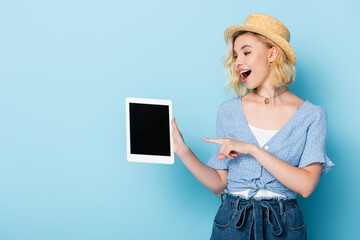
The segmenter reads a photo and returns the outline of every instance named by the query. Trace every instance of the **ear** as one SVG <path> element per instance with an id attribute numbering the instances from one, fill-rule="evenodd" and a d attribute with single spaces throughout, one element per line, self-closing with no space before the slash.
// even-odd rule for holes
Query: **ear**
<path id="1" fill-rule="evenodd" d="M 276 47 L 272 47 L 269 51 L 268 58 L 270 61 L 271 62 L 273 62 L 276 58 L 278 55 L 278 49 Z"/>

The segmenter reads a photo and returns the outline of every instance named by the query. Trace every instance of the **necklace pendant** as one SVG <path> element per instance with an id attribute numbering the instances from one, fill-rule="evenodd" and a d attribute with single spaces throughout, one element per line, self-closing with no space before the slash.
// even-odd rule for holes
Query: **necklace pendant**
<path id="1" fill-rule="evenodd" d="M 269 104 L 269 102 L 270 102 L 268 98 L 265 98 L 264 102 L 266 103 L 264 104 Z"/>

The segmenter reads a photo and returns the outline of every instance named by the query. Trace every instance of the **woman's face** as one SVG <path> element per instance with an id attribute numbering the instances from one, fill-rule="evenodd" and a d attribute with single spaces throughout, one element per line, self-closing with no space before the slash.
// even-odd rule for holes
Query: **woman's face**
<path id="1" fill-rule="evenodd" d="M 234 56 L 235 66 L 238 72 L 243 75 L 243 81 L 246 85 L 248 89 L 253 89 L 268 82 L 270 85 L 270 72 L 267 67 L 267 65 L 270 55 L 270 50 L 259 40 L 256 37 L 249 34 L 244 34 L 237 37 L 234 42 Z M 245 70 L 250 70 L 252 72 L 240 73 Z"/>

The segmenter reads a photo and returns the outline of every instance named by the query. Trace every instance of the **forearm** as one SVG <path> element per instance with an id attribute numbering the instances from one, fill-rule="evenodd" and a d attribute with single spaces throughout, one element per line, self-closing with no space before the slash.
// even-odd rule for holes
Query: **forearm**
<path id="1" fill-rule="evenodd" d="M 274 156 L 268 152 L 259 147 L 255 145 L 251 149 L 249 153 L 251 155 L 273 176 L 286 187 L 300 194 L 304 197 L 308 197 L 314 189 L 317 183 L 308 171 L 304 169 L 292 166 L 292 165 Z"/>
<path id="2" fill-rule="evenodd" d="M 226 188 L 226 184 L 220 177 L 216 170 L 208 166 L 199 160 L 193 152 L 186 146 L 182 150 L 177 153 L 177 156 L 181 159 L 184 164 L 195 177 L 206 187 L 213 192 L 218 196 L 220 196 L 221 191 Z"/>

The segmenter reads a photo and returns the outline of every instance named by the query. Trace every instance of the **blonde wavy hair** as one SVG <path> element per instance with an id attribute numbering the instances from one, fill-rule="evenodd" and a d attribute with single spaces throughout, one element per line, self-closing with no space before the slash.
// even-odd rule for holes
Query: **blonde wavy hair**
<path id="1" fill-rule="evenodd" d="M 227 81 L 225 84 L 225 90 L 231 87 L 236 98 L 243 96 L 250 92 L 250 91 L 242 81 L 242 75 L 236 70 L 234 54 L 234 42 L 237 37 L 244 34 L 250 34 L 258 39 L 265 44 L 266 47 L 270 48 L 275 47 L 278 51 L 278 55 L 275 60 L 271 63 L 270 68 L 270 78 L 272 86 L 279 87 L 287 85 L 291 85 L 295 79 L 295 75 L 296 71 L 295 67 L 288 59 L 286 55 L 282 49 L 278 45 L 268 38 L 262 35 L 252 32 L 244 31 L 240 31 L 234 33 L 229 41 L 228 48 L 226 53 L 223 58 L 223 63 L 226 69 L 229 76 Z"/>

